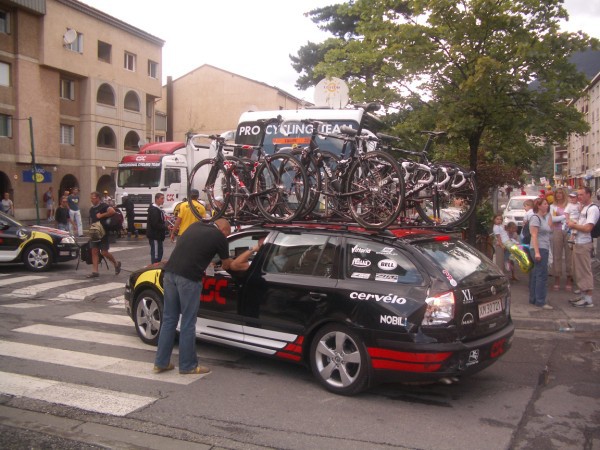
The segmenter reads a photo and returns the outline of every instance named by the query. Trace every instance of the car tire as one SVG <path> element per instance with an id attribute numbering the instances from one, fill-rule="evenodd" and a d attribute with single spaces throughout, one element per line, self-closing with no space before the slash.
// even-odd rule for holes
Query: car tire
<path id="1" fill-rule="evenodd" d="M 151 289 L 147 289 L 140 292 L 135 301 L 133 312 L 133 318 L 137 334 L 143 342 L 150 345 L 157 346 L 159 337 L 161 323 L 163 315 L 163 302 L 159 295 Z"/>
<path id="2" fill-rule="evenodd" d="M 46 271 L 50 268 L 53 262 L 53 253 L 48 245 L 41 243 L 33 243 L 26 247 L 22 257 L 23 262 L 28 270 L 36 272 Z"/>
<path id="3" fill-rule="evenodd" d="M 310 351 L 310 361 L 313 374 L 326 389 L 334 393 L 342 395 L 354 395 L 365 389 L 368 384 L 369 375 L 368 358 L 366 348 L 361 338 L 354 332 L 345 326 L 337 324 L 331 324 L 319 329 L 312 341 Z"/>

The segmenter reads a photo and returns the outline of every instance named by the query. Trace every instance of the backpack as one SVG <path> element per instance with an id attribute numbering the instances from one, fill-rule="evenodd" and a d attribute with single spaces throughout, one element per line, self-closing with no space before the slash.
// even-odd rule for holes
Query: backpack
<path id="1" fill-rule="evenodd" d="M 113 207 L 115 214 L 103 220 L 103 225 L 107 232 L 114 231 L 120 231 L 123 227 L 124 218 L 123 214 L 119 208 Z"/>
<path id="2" fill-rule="evenodd" d="M 84 262 L 89 265 L 92 264 L 92 255 L 91 251 L 90 244 L 91 243 L 87 242 L 81 246 L 80 249 L 80 260 Z"/>
<path id="3" fill-rule="evenodd" d="M 590 233 L 592 238 L 596 238 L 600 237 L 600 217 L 596 222 Z M 600 210 L 600 206 L 593 204 L 595 206 Z"/>
<path id="4" fill-rule="evenodd" d="M 528 245 L 530 244 L 531 240 L 531 235 L 529 225 L 529 221 L 523 226 L 522 231 L 522 243 Z"/>
<path id="5" fill-rule="evenodd" d="M 90 230 L 89 228 L 90 236 L 90 240 L 93 241 L 99 241 L 105 236 L 106 232 L 103 226 L 100 222 L 95 222 L 90 225 Z"/>

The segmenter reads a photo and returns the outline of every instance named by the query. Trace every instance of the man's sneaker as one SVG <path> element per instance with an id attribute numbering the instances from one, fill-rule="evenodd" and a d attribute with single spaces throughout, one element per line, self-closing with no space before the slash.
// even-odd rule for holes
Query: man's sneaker
<path id="1" fill-rule="evenodd" d="M 592 307 L 594 306 L 592 302 L 590 301 L 591 302 L 586 301 L 588 300 L 582 299 L 575 303 L 572 303 L 572 306 L 577 307 Z"/>
<path id="2" fill-rule="evenodd" d="M 582 295 L 579 296 L 572 299 L 568 300 L 570 304 L 576 303 L 584 299 L 584 296 Z"/>

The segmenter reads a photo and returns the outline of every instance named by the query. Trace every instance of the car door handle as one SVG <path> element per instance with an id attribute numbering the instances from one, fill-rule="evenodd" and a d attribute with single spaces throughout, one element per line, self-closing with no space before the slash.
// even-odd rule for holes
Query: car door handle
<path id="1" fill-rule="evenodd" d="M 315 301 L 319 301 L 327 297 L 327 294 L 318 292 L 309 292 L 309 297 L 313 300 Z"/>

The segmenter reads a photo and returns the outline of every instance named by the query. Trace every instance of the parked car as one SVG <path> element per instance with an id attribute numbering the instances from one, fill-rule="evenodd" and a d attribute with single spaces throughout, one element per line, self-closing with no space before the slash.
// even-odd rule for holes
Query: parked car
<path id="1" fill-rule="evenodd" d="M 79 248 L 74 238 L 70 233 L 50 227 L 24 225 L 7 215 L 0 212 L 0 262 L 23 262 L 30 271 L 44 271 L 50 269 L 53 263 L 72 260 L 77 258 L 79 254 Z"/>
<path id="2" fill-rule="evenodd" d="M 531 195 L 521 195 L 517 196 L 512 196 L 506 205 L 501 205 L 501 209 L 503 209 L 503 225 L 506 225 L 510 222 L 514 222 L 517 226 L 520 233 L 520 228 L 522 227 L 525 211 L 523 203 L 528 199 L 535 200 L 539 196 Z"/>
<path id="3" fill-rule="evenodd" d="M 355 394 L 378 381 L 422 381 L 452 383 L 457 378 L 478 372 L 493 363 L 510 348 L 514 328 L 510 314 L 510 288 L 507 278 L 487 257 L 460 239 L 426 229 L 391 228 L 380 233 L 346 225 L 324 224 L 270 224 L 248 228 L 228 237 L 232 257 L 255 245 L 258 239 L 265 237 L 265 242 L 253 259 L 249 270 L 243 274 L 229 273 L 216 266 L 204 275 L 196 333 L 199 339 L 307 365 L 324 388 L 339 394 Z M 157 345 L 163 308 L 162 266 L 150 266 L 130 274 L 125 290 L 126 309 L 141 340 L 152 345 Z"/>

